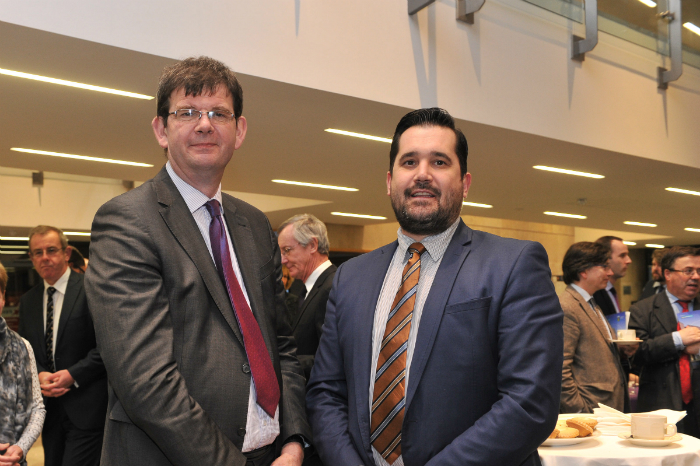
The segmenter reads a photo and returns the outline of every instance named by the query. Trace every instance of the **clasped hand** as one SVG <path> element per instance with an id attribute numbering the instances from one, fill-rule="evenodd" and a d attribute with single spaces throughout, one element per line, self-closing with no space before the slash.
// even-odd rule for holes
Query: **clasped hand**
<path id="1" fill-rule="evenodd" d="M 0 466 L 18 466 L 20 462 L 24 455 L 22 450 L 19 446 L 15 445 L 10 446 L 10 443 L 0 444 L 0 451 L 7 450 L 2 454 L 0 456 Z"/>
<path id="2" fill-rule="evenodd" d="M 48 372 L 40 372 L 39 375 L 40 386 L 42 394 L 47 397 L 59 397 L 68 392 L 75 382 L 73 378 L 67 370 L 61 370 L 54 373 Z"/>

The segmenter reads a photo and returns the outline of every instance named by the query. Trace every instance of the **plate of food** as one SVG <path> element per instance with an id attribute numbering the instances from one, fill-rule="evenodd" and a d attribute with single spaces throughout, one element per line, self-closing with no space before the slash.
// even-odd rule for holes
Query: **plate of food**
<path id="1" fill-rule="evenodd" d="M 565 446 L 578 444 L 598 437 L 602 434 L 594 428 L 598 423 L 594 418 L 584 417 L 573 417 L 566 419 L 561 419 L 557 422 L 557 426 L 549 437 L 542 444 L 542 446 Z"/>

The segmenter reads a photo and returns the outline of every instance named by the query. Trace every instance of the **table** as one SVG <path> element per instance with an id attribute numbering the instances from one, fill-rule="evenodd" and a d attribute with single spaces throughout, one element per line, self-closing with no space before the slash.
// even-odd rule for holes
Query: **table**
<path id="1" fill-rule="evenodd" d="M 681 434 L 684 439 L 665 447 L 645 447 L 637 446 L 626 440 L 621 439 L 616 436 L 602 436 L 576 445 L 553 447 L 540 447 L 538 450 L 543 466 L 649 466 L 657 465 L 670 466 L 700 466 L 700 442 L 697 438 Z"/>

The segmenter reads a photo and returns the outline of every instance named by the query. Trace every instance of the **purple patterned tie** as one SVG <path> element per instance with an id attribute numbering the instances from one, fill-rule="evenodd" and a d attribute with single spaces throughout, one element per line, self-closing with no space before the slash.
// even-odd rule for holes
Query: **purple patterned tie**
<path id="1" fill-rule="evenodd" d="M 210 200 L 205 205 L 212 218 L 209 231 L 212 251 L 217 269 L 225 285 L 241 331 L 255 386 L 257 402 L 268 415 L 273 419 L 280 399 L 279 384 L 259 326 L 246 300 L 233 269 L 224 225 L 218 200 Z"/>

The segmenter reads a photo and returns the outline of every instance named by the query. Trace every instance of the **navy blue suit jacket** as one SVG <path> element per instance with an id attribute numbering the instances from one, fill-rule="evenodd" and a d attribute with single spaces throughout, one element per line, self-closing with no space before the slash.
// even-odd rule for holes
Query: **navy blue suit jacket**
<path id="1" fill-rule="evenodd" d="M 424 306 L 411 367 L 402 434 L 402 453 L 405 466 L 439 465 L 443 466 L 540 464 L 536 449 L 554 428 L 559 408 L 563 351 L 562 311 L 552 283 L 546 252 L 539 243 L 507 239 L 470 229 L 461 221 L 445 253 Z M 313 429 L 315 444 L 324 463 L 339 466 L 373 465 L 370 441 L 369 386 L 374 312 L 385 275 L 397 246 L 395 242 L 343 264 L 337 271 L 330 296 L 322 335 L 308 387 L 307 409 Z"/>

